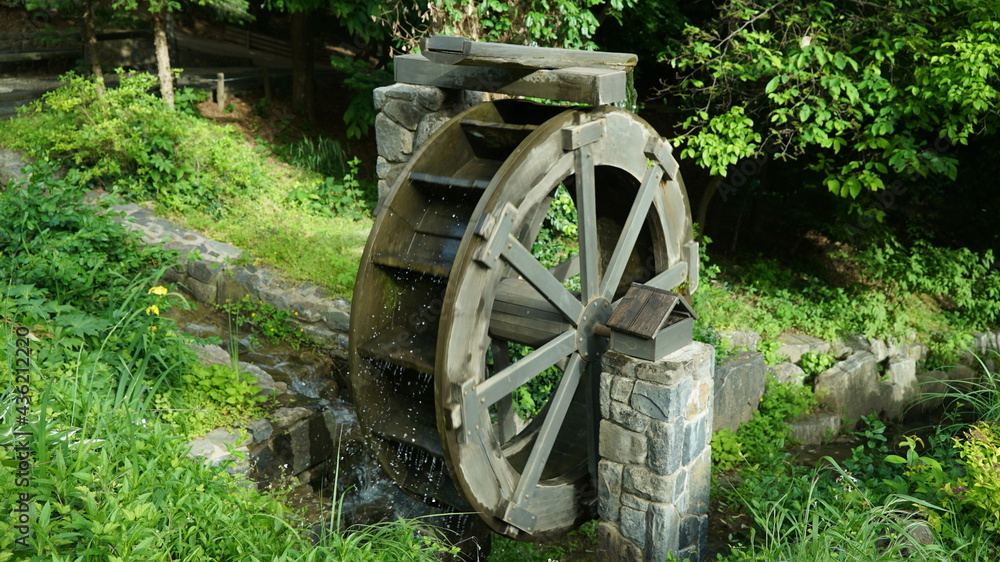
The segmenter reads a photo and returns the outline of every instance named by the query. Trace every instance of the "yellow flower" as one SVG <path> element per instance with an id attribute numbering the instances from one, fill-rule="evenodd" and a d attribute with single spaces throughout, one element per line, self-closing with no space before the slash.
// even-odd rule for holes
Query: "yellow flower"
<path id="1" fill-rule="evenodd" d="M 152 305 L 146 309 L 146 314 L 149 315 L 159 315 L 160 313 L 159 309 L 157 305 Z"/>
<path id="2" fill-rule="evenodd" d="M 149 289 L 148 294 L 154 294 L 160 296 L 166 295 L 168 291 L 165 287 L 161 286 L 156 286 Z"/>

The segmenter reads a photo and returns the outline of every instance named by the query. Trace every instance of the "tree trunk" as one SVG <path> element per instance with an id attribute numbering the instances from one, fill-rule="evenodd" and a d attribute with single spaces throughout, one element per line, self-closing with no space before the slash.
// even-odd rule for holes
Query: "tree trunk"
<path id="1" fill-rule="evenodd" d="M 162 98 L 169 108 L 174 109 L 174 99 L 173 78 L 170 66 L 170 59 L 166 29 L 167 12 L 165 8 L 157 11 L 151 10 L 154 38 L 154 42 L 158 71 L 158 76 Z"/>
<path id="2" fill-rule="evenodd" d="M 311 120 L 313 115 L 313 44 L 310 26 L 310 11 L 295 11 L 291 13 L 292 60 L 293 69 L 292 86 L 292 100 L 293 106 L 297 112 Z"/>
<path id="3" fill-rule="evenodd" d="M 98 97 L 103 97 L 105 88 L 103 72 L 100 59 L 100 55 L 97 37 L 95 18 L 95 8 L 92 0 L 86 0 L 84 4 L 84 31 L 91 71 L 94 78 Z"/>

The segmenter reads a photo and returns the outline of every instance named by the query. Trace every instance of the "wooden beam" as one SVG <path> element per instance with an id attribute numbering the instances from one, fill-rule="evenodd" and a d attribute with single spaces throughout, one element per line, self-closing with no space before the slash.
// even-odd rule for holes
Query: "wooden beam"
<path id="1" fill-rule="evenodd" d="M 474 42 L 462 37 L 444 36 L 436 36 L 422 39 L 420 43 L 421 51 L 427 59 L 440 64 L 501 67 L 514 69 L 529 70 L 569 68 L 605 68 L 630 72 L 637 63 L 637 55 L 628 53 L 588 51 L 554 48 L 524 46 L 507 44 Z"/>
<path id="2" fill-rule="evenodd" d="M 435 63 L 419 54 L 394 57 L 395 78 L 396 82 L 447 88 L 499 93 L 595 105 L 604 105 L 626 100 L 626 72 L 622 70 L 583 67 L 536 70 L 480 66 L 461 66 Z"/>

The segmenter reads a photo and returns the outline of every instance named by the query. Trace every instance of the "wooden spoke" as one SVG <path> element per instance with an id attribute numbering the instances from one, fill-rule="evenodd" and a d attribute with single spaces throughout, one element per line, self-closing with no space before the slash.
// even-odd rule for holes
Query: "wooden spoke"
<path id="1" fill-rule="evenodd" d="M 597 217 L 595 185 L 594 162 L 590 144 L 577 148 L 576 169 L 576 181 L 579 242 L 580 246 L 579 252 L 581 264 L 581 284 L 582 300 L 585 304 L 598 294 L 599 281 L 598 266 L 599 255 L 598 250 Z"/>
<path id="2" fill-rule="evenodd" d="M 481 407 L 488 407 L 509 395 L 517 388 L 526 383 L 576 350 L 576 330 L 569 330 L 548 343 L 534 351 L 515 363 L 477 385 L 475 391 Z"/>
<path id="3" fill-rule="evenodd" d="M 571 257 L 556 265 L 549 269 L 550 273 L 561 283 L 574 276 L 580 273 L 580 263 L 579 254 L 576 254 Z"/>
<path id="4" fill-rule="evenodd" d="M 621 234 L 605 272 L 600 289 L 600 296 L 612 300 L 620 282 L 624 271 L 640 233 L 645 223 L 653 197 L 660 183 L 663 172 L 661 166 L 647 166 L 645 174 Z"/>
<path id="5" fill-rule="evenodd" d="M 557 435 L 565 420 L 565 416 L 578 386 L 584 366 L 584 364 L 579 355 L 573 355 L 554 395 L 550 401 L 549 408 L 529 457 L 517 485 L 513 498 L 513 503 L 522 506 L 530 502 L 531 495 L 537 485 Z"/>
<path id="6" fill-rule="evenodd" d="M 583 306 L 577 298 L 567 289 L 513 236 L 508 236 L 508 245 L 502 254 L 512 266 L 543 296 L 558 309 L 559 309 L 566 319 L 575 325 L 583 310 Z"/>
<path id="7" fill-rule="evenodd" d="M 516 414 L 514 410 L 512 397 L 509 393 L 497 402 L 496 413 L 498 420 L 498 435 L 501 442 L 505 442 L 516 434 L 517 429 L 517 425 L 515 420 Z M 510 366 L 509 349 L 509 343 L 505 340 L 494 340 L 492 346 L 493 360 L 495 372 L 501 372 Z"/>

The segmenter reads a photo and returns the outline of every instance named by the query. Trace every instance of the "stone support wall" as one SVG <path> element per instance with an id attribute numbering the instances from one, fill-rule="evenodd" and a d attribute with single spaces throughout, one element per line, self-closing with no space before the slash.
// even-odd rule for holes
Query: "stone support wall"
<path id="1" fill-rule="evenodd" d="M 604 561 L 625 561 L 662 562 L 671 551 L 680 559 L 703 560 L 706 554 L 707 522 L 711 470 L 710 445 L 712 425 L 714 348 L 695 342 L 656 362 L 645 361 L 610 352 L 604 356 L 600 386 L 601 424 L 600 429 L 599 496 L 598 559 Z"/>
<path id="2" fill-rule="evenodd" d="M 376 171 L 378 176 L 378 193 L 380 201 L 384 198 L 415 151 L 444 123 L 462 111 L 482 101 L 482 94 L 477 92 L 450 90 L 405 84 L 394 84 L 374 90 L 374 104 L 379 113 L 376 118 L 375 127 L 378 155 Z"/>

